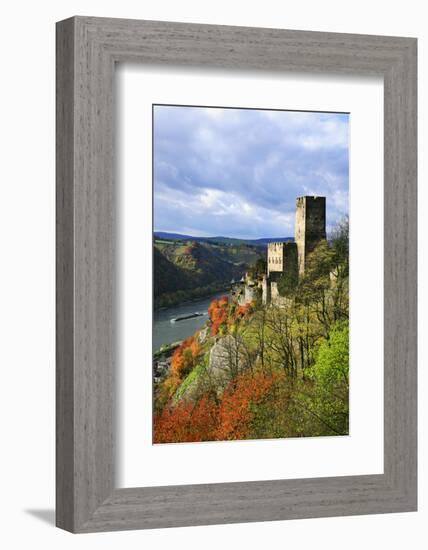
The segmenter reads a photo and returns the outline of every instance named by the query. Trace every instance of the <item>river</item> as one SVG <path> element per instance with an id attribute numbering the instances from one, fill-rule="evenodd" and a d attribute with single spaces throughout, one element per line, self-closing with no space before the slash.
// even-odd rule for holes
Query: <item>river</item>
<path id="1" fill-rule="evenodd" d="M 228 294 L 228 291 L 222 291 L 197 301 L 183 303 L 172 307 L 155 310 L 153 322 L 153 351 L 158 350 L 162 345 L 171 343 L 182 340 L 190 336 L 205 324 L 208 319 L 208 308 L 212 300 Z M 191 314 L 195 312 L 201 312 L 205 315 L 189 319 L 171 323 L 171 319 L 175 318 L 181 315 Z"/>

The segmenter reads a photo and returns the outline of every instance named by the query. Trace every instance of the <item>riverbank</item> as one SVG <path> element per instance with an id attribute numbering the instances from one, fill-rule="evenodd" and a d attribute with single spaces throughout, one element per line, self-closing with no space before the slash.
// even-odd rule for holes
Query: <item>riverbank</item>
<path id="1" fill-rule="evenodd" d="M 153 353 L 152 371 L 154 384 L 157 384 L 165 378 L 169 373 L 173 353 L 182 343 L 182 341 L 178 341 L 171 344 L 163 345 L 160 349 Z"/>
<path id="2" fill-rule="evenodd" d="M 152 347 L 153 353 L 158 352 L 162 346 L 170 345 L 176 342 L 184 340 L 195 333 L 198 330 L 208 321 L 208 308 L 212 301 L 229 292 L 224 291 L 218 291 L 199 300 L 188 301 L 166 308 L 159 309 L 154 311 L 153 322 L 153 332 Z M 197 311 L 203 313 L 203 316 L 194 317 L 174 323 L 171 322 L 172 319 L 182 316 L 190 315 Z"/>

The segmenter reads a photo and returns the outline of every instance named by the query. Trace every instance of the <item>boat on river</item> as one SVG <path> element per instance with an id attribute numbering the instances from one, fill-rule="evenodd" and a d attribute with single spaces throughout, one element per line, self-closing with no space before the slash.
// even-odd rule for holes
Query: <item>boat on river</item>
<path id="1" fill-rule="evenodd" d="M 171 323 L 173 323 L 186 320 L 191 319 L 202 316 L 205 314 L 201 312 L 195 312 L 188 314 L 179 316 L 170 320 Z"/>

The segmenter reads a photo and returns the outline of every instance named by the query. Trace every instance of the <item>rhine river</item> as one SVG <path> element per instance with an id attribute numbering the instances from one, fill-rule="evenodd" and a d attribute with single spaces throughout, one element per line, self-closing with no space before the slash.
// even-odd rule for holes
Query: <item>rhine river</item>
<path id="1" fill-rule="evenodd" d="M 153 321 L 153 345 L 152 343 L 153 352 L 159 349 L 162 345 L 171 343 L 182 340 L 190 336 L 205 324 L 208 319 L 208 308 L 212 300 L 228 294 L 228 291 L 222 291 L 197 301 L 183 303 L 167 308 L 155 310 Z M 171 319 L 175 318 L 182 315 L 190 314 L 197 312 L 204 314 L 198 317 L 172 323 Z"/>

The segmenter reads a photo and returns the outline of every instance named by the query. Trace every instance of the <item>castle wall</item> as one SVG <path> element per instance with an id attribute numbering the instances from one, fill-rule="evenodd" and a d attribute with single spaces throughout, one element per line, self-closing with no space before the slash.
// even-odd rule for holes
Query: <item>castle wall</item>
<path id="1" fill-rule="evenodd" d="M 252 302 L 257 301 L 258 295 L 258 286 L 253 282 L 248 279 L 242 283 L 238 283 L 233 286 L 231 292 L 231 299 L 240 305 L 245 305 Z M 262 293 L 263 291 L 263 285 L 262 287 Z"/>
<path id="2" fill-rule="evenodd" d="M 252 286 L 247 286 L 246 284 L 244 294 L 244 303 L 247 304 L 257 300 L 257 288 Z"/>
<path id="3" fill-rule="evenodd" d="M 267 273 L 269 278 L 270 273 L 287 273 L 285 272 L 295 273 L 297 269 L 297 247 L 295 242 L 280 242 L 276 243 L 268 243 L 267 266 Z"/>
<path id="4" fill-rule="evenodd" d="M 291 275 L 296 275 L 297 277 L 298 271 L 298 253 L 297 244 L 294 242 L 288 242 L 284 244 L 284 254 L 283 269 L 283 273 L 287 273 Z"/>
<path id="5" fill-rule="evenodd" d="M 287 304 L 287 300 L 289 300 L 287 297 L 281 296 L 278 289 L 277 282 L 272 282 L 270 283 L 271 293 L 271 297 L 270 302 L 271 304 L 279 307 L 284 306 Z"/>

